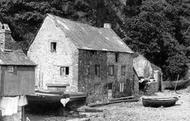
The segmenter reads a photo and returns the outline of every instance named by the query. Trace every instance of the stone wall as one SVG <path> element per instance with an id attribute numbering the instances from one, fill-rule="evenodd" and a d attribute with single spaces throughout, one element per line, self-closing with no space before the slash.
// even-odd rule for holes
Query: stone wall
<path id="1" fill-rule="evenodd" d="M 148 95 L 154 94 L 155 93 L 159 91 L 159 90 L 158 86 L 159 88 L 158 84 L 159 86 L 158 82 L 151 82 L 150 84 L 149 82 L 148 88 L 146 92 Z"/>
<path id="2" fill-rule="evenodd" d="M 74 44 L 66 37 L 64 32 L 58 27 L 56 25 L 54 22 L 53 18 L 52 18 L 48 16 L 44 21 L 38 33 L 33 42 L 32 42 L 30 47 L 28 53 L 29 58 L 37 64 L 37 66 L 35 70 L 35 79 L 36 81 L 35 86 L 38 88 L 43 89 L 47 89 L 47 84 L 51 83 L 52 84 L 67 84 L 71 85 L 66 88 L 67 91 L 76 92 L 78 91 L 78 82 L 77 84 L 78 78 L 78 51 Z M 60 67 L 69 67 L 69 75 L 60 75 Z M 51 51 L 51 42 L 55 42 L 56 44 L 56 51 L 54 52 Z"/>
<path id="3" fill-rule="evenodd" d="M 87 92 L 88 96 L 87 101 L 89 102 L 104 101 L 107 96 L 106 93 L 104 89 L 106 88 L 105 86 L 107 82 L 107 66 L 106 62 L 107 62 L 106 52 L 97 51 L 79 50 L 79 72 L 78 70 L 79 79 L 78 81 L 79 91 L 83 92 Z M 100 70 L 101 71 L 97 72 L 99 74 L 96 74 L 95 69 L 95 68 L 99 68 Z M 99 67 L 94 67 L 97 66 L 98 66 L 99 64 Z"/>
<path id="4" fill-rule="evenodd" d="M 111 98 L 121 97 L 125 96 L 129 96 L 132 95 L 137 92 L 135 87 L 138 83 L 138 81 L 134 79 L 134 76 L 132 64 L 132 58 L 130 54 L 126 53 L 117 53 L 118 58 L 116 61 L 116 53 L 114 52 L 97 51 L 85 50 L 79 50 L 79 81 L 78 83 L 79 87 L 79 91 L 86 92 L 88 93 L 88 102 L 107 102 L 111 94 Z M 100 76 L 96 75 L 96 65 L 100 65 Z M 113 68 L 114 70 L 113 75 L 109 75 L 109 70 L 110 66 L 114 66 Z M 125 66 L 125 74 L 121 74 L 121 70 L 122 66 Z M 121 91 L 121 86 L 123 83 L 123 91 Z"/>
<path id="5" fill-rule="evenodd" d="M 115 70 L 114 76 L 112 76 L 108 75 L 108 78 L 109 82 L 113 82 L 113 96 L 114 98 L 119 97 L 128 96 L 132 95 L 133 85 L 134 87 L 133 78 L 133 73 L 132 60 L 133 62 L 131 55 L 127 53 L 120 53 L 108 52 L 107 55 L 108 59 L 107 60 L 107 65 L 114 65 L 114 72 Z M 121 70 L 122 66 L 126 66 L 125 70 L 125 74 L 124 75 L 120 74 L 122 73 Z M 124 90 L 122 91 L 121 92 L 120 87 L 123 83 L 124 85 Z M 118 57 L 117 62 L 116 60 L 116 53 Z"/>

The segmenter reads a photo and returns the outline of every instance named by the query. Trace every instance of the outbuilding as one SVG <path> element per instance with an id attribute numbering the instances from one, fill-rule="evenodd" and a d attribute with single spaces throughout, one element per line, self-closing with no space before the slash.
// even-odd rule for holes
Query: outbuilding
<path id="1" fill-rule="evenodd" d="M 23 109 L 23 108 L 27 103 L 26 95 L 29 95 L 34 93 L 34 88 L 35 90 L 34 84 L 35 80 L 35 68 L 36 64 L 31 61 L 23 52 L 22 50 L 15 50 L 11 48 L 17 43 L 12 39 L 11 32 L 8 25 L 6 24 L 2 24 L 0 21 L 0 107 L 1 113 L 0 120 L 5 121 L 13 121 L 17 120 L 17 121 L 22 119 Z"/>

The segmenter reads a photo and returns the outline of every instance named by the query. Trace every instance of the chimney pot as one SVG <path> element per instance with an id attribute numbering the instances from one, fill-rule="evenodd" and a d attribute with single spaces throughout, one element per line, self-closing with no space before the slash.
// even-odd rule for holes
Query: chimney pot
<path id="1" fill-rule="evenodd" d="M 11 49 L 12 46 L 10 45 L 15 42 L 14 41 L 12 38 L 10 29 L 8 25 L 9 24 L 2 24 L 0 21 L 0 50 L 5 51 L 7 49 Z"/>

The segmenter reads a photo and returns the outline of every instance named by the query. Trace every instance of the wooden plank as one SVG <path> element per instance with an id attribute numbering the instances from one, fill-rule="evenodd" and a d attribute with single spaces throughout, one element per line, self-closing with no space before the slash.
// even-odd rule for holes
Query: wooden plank
<path id="1" fill-rule="evenodd" d="M 90 121 L 90 119 L 88 118 L 74 118 L 76 119 L 71 119 L 65 121 Z"/>
<path id="2" fill-rule="evenodd" d="M 127 96 L 127 97 L 115 98 L 109 100 L 112 101 L 122 100 L 134 98 L 134 96 Z"/>
<path id="3" fill-rule="evenodd" d="M 46 86 L 48 86 L 50 88 L 51 87 L 56 88 L 54 87 L 59 88 L 66 88 L 66 87 L 71 85 L 69 84 L 59 84 L 47 83 Z"/>
<path id="4" fill-rule="evenodd" d="M 92 107 L 97 107 L 111 104 L 125 102 L 138 102 L 140 100 L 136 98 L 135 99 L 131 99 L 123 100 L 115 101 L 107 103 L 94 104 L 90 104 L 87 106 Z"/>
<path id="5" fill-rule="evenodd" d="M 99 112 L 103 112 L 103 110 L 102 109 L 98 109 L 89 107 L 84 107 L 86 108 L 81 108 L 80 110 L 80 108 L 76 110 L 79 112 L 93 113 Z"/>

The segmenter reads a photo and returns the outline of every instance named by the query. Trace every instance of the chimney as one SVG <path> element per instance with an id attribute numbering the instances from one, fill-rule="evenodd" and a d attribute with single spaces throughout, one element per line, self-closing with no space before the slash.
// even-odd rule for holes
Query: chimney
<path id="1" fill-rule="evenodd" d="M 104 23 L 104 28 L 111 29 L 111 24 L 109 23 Z"/>
<path id="2" fill-rule="evenodd" d="M 7 49 L 11 49 L 12 45 L 12 43 L 16 43 L 15 42 L 12 38 L 10 29 L 8 25 L 6 24 L 2 24 L 0 21 L 0 48 L 3 52 L 4 51 Z"/>

